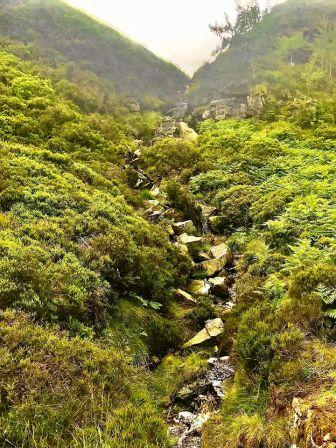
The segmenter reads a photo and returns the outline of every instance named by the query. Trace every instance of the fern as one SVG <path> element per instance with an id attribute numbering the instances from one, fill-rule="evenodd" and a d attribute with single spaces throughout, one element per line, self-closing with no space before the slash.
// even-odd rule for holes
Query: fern
<path id="1" fill-rule="evenodd" d="M 324 313 L 325 316 L 329 318 L 334 319 L 336 320 L 336 309 L 331 309 L 333 308 L 326 310 Z"/>
<path id="2" fill-rule="evenodd" d="M 327 288 L 327 287 L 323 285 L 319 285 L 317 289 L 317 291 L 322 301 L 327 305 L 331 305 L 336 302 L 336 289 L 334 288 Z"/>

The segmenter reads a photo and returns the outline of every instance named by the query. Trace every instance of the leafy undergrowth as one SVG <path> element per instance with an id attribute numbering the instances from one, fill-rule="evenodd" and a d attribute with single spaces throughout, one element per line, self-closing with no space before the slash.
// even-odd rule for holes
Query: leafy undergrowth
<path id="1" fill-rule="evenodd" d="M 135 138 L 149 139 L 158 120 L 155 114 L 129 114 L 121 107 L 116 114 L 86 113 L 70 99 L 72 91 L 67 96 L 60 93 L 51 80 L 37 75 L 43 67 L 31 64 L 3 51 L 0 55 L 1 74 L 0 137 L 0 305 L 1 310 L 0 396 L 1 446 L 30 447 L 170 447 L 160 407 L 146 385 L 151 385 L 148 369 L 172 348 L 180 344 L 185 330 L 171 318 L 172 291 L 188 277 L 191 266 L 189 257 L 182 255 L 171 243 L 163 226 L 150 223 L 140 214 L 148 195 L 133 189 L 126 166 L 128 154 L 136 148 Z M 87 98 L 81 98 L 84 111 L 92 106 L 85 107 Z"/>
<path id="2" fill-rule="evenodd" d="M 223 341 L 237 363 L 236 379 L 223 401 L 222 412 L 210 421 L 204 435 L 204 446 L 242 447 L 282 447 L 295 443 L 300 447 L 310 446 L 310 433 L 317 437 L 326 437 L 331 444 L 335 437 L 333 430 L 335 420 L 328 408 L 335 396 L 331 391 L 329 400 L 306 420 L 302 411 L 301 431 L 292 431 L 294 416 L 293 400 L 302 400 L 306 407 L 314 409 L 315 397 L 333 390 L 336 377 L 335 332 L 336 300 L 336 244 L 335 183 L 336 143 L 331 130 L 336 128 L 330 123 L 307 129 L 282 121 L 272 123 L 250 120 L 240 122 L 232 120 L 218 123 L 208 121 L 201 125 L 200 145 L 202 157 L 213 164 L 212 169 L 200 173 L 190 180 L 190 188 L 193 193 L 216 208 L 215 231 L 228 234 L 230 243 L 241 255 L 237 265 L 236 308 L 226 324 L 228 334 Z M 324 418 L 323 429 L 317 421 Z"/>

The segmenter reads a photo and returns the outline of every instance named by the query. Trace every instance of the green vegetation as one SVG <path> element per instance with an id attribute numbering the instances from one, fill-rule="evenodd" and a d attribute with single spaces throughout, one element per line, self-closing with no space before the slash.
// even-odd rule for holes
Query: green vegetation
<path id="1" fill-rule="evenodd" d="M 251 29 L 248 33 L 238 28 L 230 42 L 229 48 L 218 56 L 214 62 L 206 64 L 197 71 L 193 78 L 190 93 L 190 97 L 194 105 L 205 105 L 215 98 L 238 95 L 242 96 L 250 94 L 251 89 L 258 83 L 262 84 L 266 81 L 276 85 L 279 80 L 284 79 L 284 92 L 290 84 L 294 72 L 298 76 L 300 72 L 306 83 L 315 82 L 322 77 L 315 70 L 316 64 L 324 71 L 334 72 L 334 32 L 329 32 L 334 29 L 335 9 L 335 4 L 333 0 L 289 0 L 277 6 Z M 277 78 L 277 74 L 279 63 L 286 66 L 289 78 Z M 268 72 L 268 76 L 262 71 L 266 64 Z M 298 90 L 303 93 L 303 88 Z"/>
<path id="2" fill-rule="evenodd" d="M 105 95 L 110 95 L 114 90 L 141 101 L 144 107 L 149 110 L 159 107 L 166 101 L 173 100 L 177 91 L 184 91 L 189 80 L 185 74 L 172 64 L 162 60 L 140 45 L 135 43 L 105 24 L 101 23 L 60 0 L 0 0 L 1 11 L 0 25 L 5 44 L 12 45 L 14 52 L 25 59 L 47 63 L 57 70 L 53 75 L 58 77 L 63 90 L 71 90 L 74 97 L 79 94 L 66 81 L 73 82 L 86 92 L 85 95 L 91 96 L 93 100 L 99 97 L 101 102 L 106 101 Z M 17 45 L 18 41 L 23 42 L 25 46 Z"/>
<path id="3" fill-rule="evenodd" d="M 169 138 L 153 141 L 154 131 L 159 122 L 160 96 L 153 82 L 154 92 L 132 84 L 147 95 L 142 100 L 149 112 L 130 112 L 123 97 L 115 95 L 100 63 L 101 73 L 92 69 L 94 60 L 80 55 L 88 64 L 85 70 L 71 54 L 74 49 L 69 30 L 91 50 L 104 41 L 99 58 L 106 55 L 114 32 L 58 2 L 10 1 L 5 4 L 0 22 L 6 21 L 0 55 L 0 375 L 0 446 L 78 448 L 171 448 L 163 415 L 181 386 L 195 382 L 215 350 L 177 351 L 209 319 L 218 316 L 210 297 L 203 297 L 194 309 L 175 300 L 174 288 L 185 288 L 190 278 L 204 278 L 185 250 L 172 242 L 170 220 L 193 220 L 185 228 L 197 236 L 211 222 L 211 233 L 189 250 L 194 257 L 217 237 L 225 237 L 237 256 L 233 310 L 221 311 L 226 330 L 218 344 L 219 354 L 229 354 L 236 369 L 235 378 L 226 383 L 220 411 L 212 415 L 203 432 L 204 448 L 275 448 L 323 446 L 335 447 L 336 311 L 336 73 L 334 69 L 335 29 L 333 19 L 336 10 L 327 2 L 300 3 L 291 1 L 275 9 L 250 31 L 251 42 L 264 43 L 256 56 L 253 76 L 247 75 L 246 85 L 265 97 L 266 105 L 260 117 L 243 120 L 204 121 L 198 125 L 199 137 L 197 143 Z M 52 13 L 56 24 L 44 42 L 36 22 L 37 10 L 43 27 Z M 230 47 L 214 64 L 234 60 L 240 40 L 234 36 Z M 53 46 L 63 7 L 68 11 L 63 39 Z M 165 211 L 163 220 L 147 219 L 156 201 Z M 147 189 L 134 188 L 139 174 L 150 180 Z M 212 210 L 212 221 L 205 219 L 204 207 Z M 153 183 L 161 189 L 158 197 L 150 188 Z M 9 18 L 23 17 L 23 27 Z M 133 62 L 141 68 L 136 49 Z M 293 425 L 294 413 L 301 423 Z M 317 14 L 322 6 L 326 15 Z M 137 80 L 145 78 L 134 72 Z"/>
<path id="4" fill-rule="evenodd" d="M 118 118 L 108 114 L 85 113 L 67 96 L 61 95 L 52 75 L 49 79 L 38 76 L 41 66 L 24 61 L 3 50 L 0 55 L 1 72 L 0 151 L 0 251 L 1 355 L 1 446 L 33 447 L 78 447 L 140 447 L 170 446 L 161 413 L 149 391 L 149 378 L 145 368 L 180 343 L 183 337 L 183 329 L 170 318 L 172 290 L 187 279 L 190 268 L 190 259 L 180 254 L 170 242 L 164 227 L 150 223 L 142 217 L 146 196 L 130 187 L 127 163 L 129 152 L 137 148 L 135 138 L 150 139 L 157 122 L 155 113 L 131 114 L 118 102 Z M 86 96 L 80 98 L 85 111 Z"/>

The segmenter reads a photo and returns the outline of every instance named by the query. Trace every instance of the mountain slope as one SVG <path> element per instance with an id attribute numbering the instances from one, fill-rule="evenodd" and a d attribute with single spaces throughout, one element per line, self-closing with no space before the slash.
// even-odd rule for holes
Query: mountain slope
<path id="1" fill-rule="evenodd" d="M 336 6 L 333 0 L 315 0 L 308 2 L 300 0 L 289 0 L 285 3 L 277 6 L 258 24 L 247 34 L 243 36 L 236 36 L 228 50 L 218 56 L 214 62 L 206 64 L 197 71 L 193 78 L 190 94 L 193 103 L 198 105 L 207 103 L 213 99 L 229 95 L 247 95 L 251 87 L 264 80 L 260 72 L 266 58 L 271 70 L 270 62 L 273 62 L 273 53 L 283 47 L 282 39 L 291 39 L 292 41 L 287 43 L 288 49 L 284 48 L 281 56 L 285 62 L 299 64 L 307 62 L 310 54 L 305 46 L 312 43 L 318 34 L 317 30 L 320 22 L 324 16 L 328 16 L 331 21 L 336 18 Z M 301 48 L 297 41 L 300 35 L 302 36 Z M 296 47 L 294 52 L 291 47 Z"/>
<path id="2" fill-rule="evenodd" d="M 15 0 L 10 2 L 1 0 L 0 29 L 3 36 L 29 44 L 33 44 L 34 51 L 56 65 L 61 62 L 69 61 L 75 64 L 80 68 L 91 72 L 105 80 L 113 82 L 117 92 L 122 92 L 137 98 L 149 95 L 165 100 L 170 99 L 178 90 L 184 90 L 188 80 L 187 76 L 175 66 L 160 59 L 143 47 L 133 42 L 110 27 L 59 0 Z"/>

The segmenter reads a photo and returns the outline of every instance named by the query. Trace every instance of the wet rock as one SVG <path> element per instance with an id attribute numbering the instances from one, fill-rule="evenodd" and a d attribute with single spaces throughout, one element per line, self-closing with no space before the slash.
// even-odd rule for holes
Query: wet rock
<path id="1" fill-rule="evenodd" d="M 207 282 L 203 280 L 194 280 L 189 284 L 188 289 L 188 291 L 193 294 L 202 296 L 207 295 L 209 294 L 210 290 L 210 284 Z"/>
<path id="2" fill-rule="evenodd" d="M 201 237 L 197 237 L 183 233 L 179 238 L 179 242 L 188 246 L 193 244 L 202 242 L 203 240 L 203 238 Z"/>
<path id="3" fill-rule="evenodd" d="M 219 398 L 223 398 L 223 385 L 224 381 L 234 376 L 235 370 L 230 364 L 228 355 L 227 357 L 215 358 L 209 358 L 208 362 L 211 366 L 207 374 L 207 380 L 212 386 L 214 391 Z"/>
<path id="4" fill-rule="evenodd" d="M 229 290 L 227 279 L 224 277 L 216 277 L 208 280 L 211 286 L 211 293 L 220 298 L 224 298 L 228 296 Z"/>
<path id="5" fill-rule="evenodd" d="M 163 214 L 164 213 L 163 210 L 156 210 L 158 211 L 154 211 L 151 213 L 150 214 L 148 218 L 151 222 L 155 222 L 159 221 Z"/>
<path id="6" fill-rule="evenodd" d="M 175 119 L 183 119 L 186 115 L 188 108 L 188 102 L 186 101 L 179 101 L 174 108 L 168 111 L 168 114 L 172 116 Z"/>
<path id="7" fill-rule="evenodd" d="M 195 300 L 192 296 L 192 295 L 185 291 L 181 289 L 177 289 L 176 292 L 177 297 L 181 299 L 185 302 L 193 305 L 198 304 L 197 300 Z"/>
<path id="8" fill-rule="evenodd" d="M 174 223 L 173 222 L 172 226 L 176 235 L 180 235 L 186 232 L 187 229 L 193 228 L 193 222 L 190 220 L 186 221 Z"/>
<path id="9" fill-rule="evenodd" d="M 202 344 L 202 343 L 218 336 L 224 332 L 224 324 L 222 319 L 218 318 L 213 320 L 207 321 L 205 325 L 205 328 L 198 333 L 191 339 L 183 345 L 183 348 L 188 348 L 197 345 Z"/>
<path id="10" fill-rule="evenodd" d="M 210 413 L 199 414 L 195 414 L 188 411 L 184 411 L 180 412 L 174 420 L 174 424 L 171 428 L 170 432 L 171 436 L 175 437 L 179 440 L 175 448 L 201 448 L 201 432 L 204 425 L 210 417 Z"/>
<path id="11" fill-rule="evenodd" d="M 221 271 L 222 271 L 225 266 L 225 260 L 224 260 L 220 258 L 215 258 L 199 263 L 199 268 L 205 272 L 208 277 L 213 277 L 219 273 Z"/>
<path id="12" fill-rule="evenodd" d="M 139 169 L 133 171 L 136 177 L 136 183 L 134 184 L 134 188 L 143 189 L 147 189 L 152 187 L 153 183 L 151 179 L 149 177 L 143 170 Z"/>
<path id="13" fill-rule="evenodd" d="M 224 394 L 226 381 L 234 375 L 234 369 L 230 364 L 229 356 L 220 358 L 210 358 L 208 361 L 209 368 L 204 370 L 202 376 L 192 383 L 185 386 L 181 389 L 175 397 L 178 401 L 180 405 L 186 406 L 188 409 L 178 413 L 170 423 L 170 434 L 178 440 L 177 448 L 201 448 L 202 430 L 204 425 L 211 415 L 211 413 L 219 409 L 221 399 Z"/>
<path id="14" fill-rule="evenodd" d="M 156 139 L 164 138 L 165 137 L 170 137 L 172 138 L 176 136 L 177 132 L 177 126 L 175 120 L 171 117 L 164 117 L 164 120 L 156 131 L 155 135 Z"/>
<path id="15" fill-rule="evenodd" d="M 231 249 L 227 244 L 223 243 L 222 244 L 215 246 L 213 246 L 210 250 L 210 251 L 212 255 L 215 259 L 219 259 L 223 261 L 223 266 L 222 270 L 225 266 L 232 264 L 233 260 L 233 254 Z"/>
<path id="16" fill-rule="evenodd" d="M 192 142 L 196 142 L 197 141 L 199 136 L 198 135 L 195 130 L 191 128 L 184 122 L 179 122 L 178 125 L 178 132 L 180 137 L 186 140 L 188 140 Z"/>

